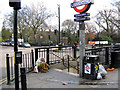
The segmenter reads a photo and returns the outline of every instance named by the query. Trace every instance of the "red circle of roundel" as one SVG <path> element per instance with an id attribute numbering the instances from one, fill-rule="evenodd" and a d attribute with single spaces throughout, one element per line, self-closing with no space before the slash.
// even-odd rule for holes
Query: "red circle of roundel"
<path id="1" fill-rule="evenodd" d="M 77 12 L 82 13 L 86 13 L 84 12 L 88 11 L 89 7 L 90 9 L 90 4 L 86 4 L 82 9 L 78 9 L 77 7 L 74 7 L 74 10 Z M 76 2 L 76 0 L 73 1 Z"/>

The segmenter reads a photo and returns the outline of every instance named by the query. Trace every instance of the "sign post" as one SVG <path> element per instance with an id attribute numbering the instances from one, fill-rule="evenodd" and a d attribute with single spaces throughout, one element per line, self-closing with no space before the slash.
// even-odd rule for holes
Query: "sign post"
<path id="1" fill-rule="evenodd" d="M 79 0 L 74 0 L 73 4 L 72 2 L 71 4 L 71 8 L 74 8 L 75 11 L 79 13 L 79 14 L 74 15 L 74 17 L 75 17 L 77 18 L 73 20 L 76 22 L 79 22 L 79 37 L 80 51 L 80 61 L 79 59 L 80 65 L 80 74 L 79 74 L 82 79 L 83 76 L 83 59 L 85 55 L 85 25 L 84 21 L 89 20 L 91 19 L 88 17 L 86 17 L 91 15 L 88 13 L 86 13 L 89 9 L 92 3 L 93 4 L 94 3 L 93 0 L 81 0 L 77 1 Z M 80 9 L 77 7 L 80 7 L 82 6 L 84 7 Z"/>
<path id="2" fill-rule="evenodd" d="M 18 52 L 17 42 L 18 38 L 17 25 L 17 12 L 20 8 L 21 10 L 21 1 L 19 0 L 9 0 L 9 6 L 12 7 L 13 7 L 14 11 L 14 60 L 15 64 L 14 62 L 15 68 L 15 90 L 19 90 L 19 70 L 17 60 L 16 54 L 17 56 L 16 52 Z"/>
<path id="3" fill-rule="evenodd" d="M 79 59 L 80 65 L 80 77 L 82 77 L 83 73 L 82 75 L 83 71 L 82 73 L 83 67 L 82 63 L 83 65 L 83 59 L 85 55 L 85 23 L 83 22 L 79 22 L 79 37 L 80 51 L 80 61 Z"/>

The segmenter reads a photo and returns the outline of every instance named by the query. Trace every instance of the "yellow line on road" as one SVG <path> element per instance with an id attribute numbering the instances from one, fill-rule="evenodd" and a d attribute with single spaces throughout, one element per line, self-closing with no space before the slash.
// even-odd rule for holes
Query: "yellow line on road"
<path id="1" fill-rule="evenodd" d="M 2 79 L 1 78 L 0 82 L 6 79 L 6 78 Z"/>
<path id="2" fill-rule="evenodd" d="M 0 80 L 0 85 L 6 82 L 7 82 L 7 78 L 3 78 L 5 79 Z"/>
<path id="3" fill-rule="evenodd" d="M 0 85 L 6 82 L 7 82 L 7 78 L 3 78 L 5 79 L 0 80 Z M 14 77 L 16 75 L 14 74 L 9 77 Z"/>

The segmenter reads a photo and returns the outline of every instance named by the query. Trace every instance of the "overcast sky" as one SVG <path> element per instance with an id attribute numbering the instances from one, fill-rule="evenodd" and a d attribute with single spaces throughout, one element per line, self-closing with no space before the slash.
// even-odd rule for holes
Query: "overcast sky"
<path id="1" fill-rule="evenodd" d="M 58 10 L 58 5 L 56 4 L 60 4 L 61 18 L 61 24 L 64 20 L 69 19 L 75 20 L 74 19 L 74 14 L 77 14 L 77 12 L 75 12 L 73 8 L 70 7 L 70 4 L 75 0 L 21 0 L 21 5 L 22 7 L 26 5 L 30 5 L 29 6 L 34 3 L 35 5 L 39 2 L 43 2 L 47 9 L 52 12 L 56 12 L 57 14 Z M 111 4 L 113 0 L 94 0 L 94 4 L 93 4 L 88 12 L 91 14 L 91 17 L 95 16 L 97 14 L 98 10 L 107 9 L 112 8 L 112 5 Z M 9 0 L 2 0 L 2 2 L 0 2 L 0 29 L 1 31 L 2 24 L 4 17 L 4 15 L 13 11 L 13 8 L 9 7 Z M 58 23 L 58 21 L 57 16 L 56 19 L 55 17 L 53 21 L 52 19 L 50 23 L 49 21 L 49 25 L 51 23 L 53 25 L 57 25 Z M 93 21 L 92 18 L 91 21 Z"/>

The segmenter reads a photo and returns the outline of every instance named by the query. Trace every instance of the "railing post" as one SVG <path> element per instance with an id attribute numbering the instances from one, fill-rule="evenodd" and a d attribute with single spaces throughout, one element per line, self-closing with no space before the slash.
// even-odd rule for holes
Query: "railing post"
<path id="1" fill-rule="evenodd" d="M 63 58 L 63 66 L 64 64 L 64 56 Z"/>
<path id="2" fill-rule="evenodd" d="M 26 73 L 25 68 L 20 68 L 21 72 L 21 86 L 22 90 L 27 90 L 27 86 L 26 79 Z"/>
<path id="3" fill-rule="evenodd" d="M 33 50 L 31 50 L 32 58 L 32 68 L 34 71 L 34 54 Z"/>
<path id="4" fill-rule="evenodd" d="M 69 71 L 69 54 L 68 56 L 68 73 Z"/>
<path id="5" fill-rule="evenodd" d="M 109 47 L 106 47 L 105 50 L 105 65 L 108 65 L 109 63 Z"/>
<path id="6" fill-rule="evenodd" d="M 94 54 L 94 50 L 92 48 L 91 53 L 93 56 Z"/>
<path id="7" fill-rule="evenodd" d="M 77 73 L 78 75 L 79 73 L 79 62 L 77 62 L 77 70 L 78 68 Z"/>
<path id="8" fill-rule="evenodd" d="M 47 58 L 47 64 L 51 64 L 49 62 L 49 48 L 47 48 L 47 53 L 46 51 L 47 56 L 46 54 Z"/>
<path id="9" fill-rule="evenodd" d="M 92 48 L 91 54 L 94 55 L 96 55 L 96 49 Z"/>
<path id="10" fill-rule="evenodd" d="M 38 49 L 36 47 L 35 52 L 35 63 L 37 61 L 38 57 Z"/>
<path id="11" fill-rule="evenodd" d="M 9 58 L 9 54 L 6 54 L 6 58 L 7 70 L 7 83 L 9 86 L 10 82 L 10 69 Z"/>
<path id="12" fill-rule="evenodd" d="M 76 57 L 76 46 L 77 45 L 73 46 L 73 55 L 75 59 Z"/>

